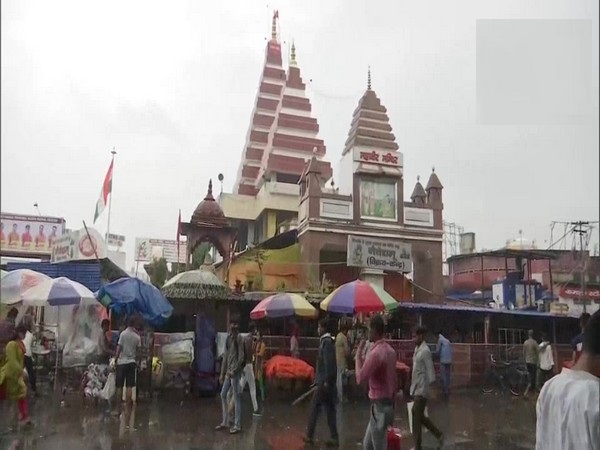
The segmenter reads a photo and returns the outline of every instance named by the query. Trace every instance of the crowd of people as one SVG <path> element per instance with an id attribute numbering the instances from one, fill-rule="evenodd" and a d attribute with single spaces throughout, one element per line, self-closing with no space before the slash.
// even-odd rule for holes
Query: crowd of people
<path id="1" fill-rule="evenodd" d="M 314 445 L 316 425 L 321 412 L 325 412 L 330 435 L 325 445 L 336 448 L 340 442 L 337 426 L 338 405 L 344 401 L 349 377 L 354 376 L 357 385 L 367 384 L 370 412 L 363 439 L 363 448 L 369 450 L 386 449 L 390 430 L 394 421 L 398 392 L 397 355 L 386 339 L 384 318 L 374 314 L 366 326 L 353 326 L 344 320 L 336 321 L 326 318 L 318 322 L 319 341 L 311 406 L 304 442 Z M 572 360 L 564 363 L 561 373 L 555 376 L 556 367 L 553 348 L 547 336 L 542 332 L 540 343 L 535 338 L 534 330 L 530 330 L 523 346 L 523 356 L 528 368 L 529 384 L 526 394 L 538 391 L 536 449 L 600 449 L 600 311 L 593 315 L 583 314 L 580 321 L 581 332 L 573 341 Z M 259 329 L 252 323 L 247 335 L 240 334 L 238 318 L 232 318 L 220 370 L 222 420 L 216 428 L 234 434 L 242 432 L 242 392 L 248 384 L 254 416 L 261 416 L 265 399 L 264 369 L 266 353 L 266 345 Z M 415 331 L 411 381 L 406 400 L 412 420 L 411 429 L 416 449 L 422 448 L 422 427 L 427 428 L 442 446 L 445 436 L 426 413 L 432 385 L 436 378 L 433 361 L 436 356 L 439 360 L 441 389 L 444 399 L 449 399 L 452 358 L 452 344 L 441 332 L 437 332 L 437 342 L 433 352 L 426 341 L 427 329 L 420 325 Z M 17 405 L 19 423 L 24 427 L 31 426 L 27 397 L 28 388 L 35 396 L 37 392 L 35 371 L 31 353 L 33 320 L 28 316 L 16 327 L 17 309 L 12 309 L 0 324 L 0 399 L 12 402 Z M 120 415 L 122 407 L 136 403 L 132 392 L 136 385 L 141 338 L 136 328 L 136 318 L 130 318 L 120 333 L 115 346 L 112 341 L 109 321 L 103 320 L 99 359 L 104 362 L 114 361 L 116 373 L 116 391 L 113 414 Z M 294 326 L 290 341 L 291 358 L 300 358 L 299 330 Z M 123 403 L 122 389 L 126 392 Z"/>

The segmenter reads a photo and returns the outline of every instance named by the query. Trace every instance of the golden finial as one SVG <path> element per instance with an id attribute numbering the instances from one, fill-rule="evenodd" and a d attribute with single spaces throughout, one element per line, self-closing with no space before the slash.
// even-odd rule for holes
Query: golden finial
<path id="1" fill-rule="evenodd" d="M 296 59 L 296 52 L 295 43 L 294 41 L 292 42 L 291 51 L 290 60 L 289 64 L 294 66 L 297 64 Z"/>
<path id="2" fill-rule="evenodd" d="M 368 80 L 367 89 L 370 90 L 371 90 L 371 73 L 370 66 L 368 66 Z"/>
<path id="3" fill-rule="evenodd" d="M 272 40 L 277 40 L 277 26 L 278 14 L 278 10 L 274 10 L 273 16 L 272 19 Z"/>

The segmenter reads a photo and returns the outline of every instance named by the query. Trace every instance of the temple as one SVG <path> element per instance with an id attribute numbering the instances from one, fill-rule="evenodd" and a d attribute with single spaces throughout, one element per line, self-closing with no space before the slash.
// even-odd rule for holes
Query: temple
<path id="1" fill-rule="evenodd" d="M 221 193 L 219 204 L 231 227 L 238 230 L 232 261 L 219 267 L 222 277 L 239 290 L 242 285 L 248 290 L 270 290 L 325 291 L 360 277 L 384 288 L 397 299 L 436 302 L 443 302 L 442 249 L 443 185 L 433 169 L 425 187 L 417 180 L 409 200 L 405 201 L 403 155 L 396 141 L 386 109 L 372 87 L 371 72 L 369 68 L 366 89 L 352 115 L 349 131 L 334 178 L 331 165 L 326 159 L 326 145 L 318 136 L 319 124 L 311 114 L 311 103 L 307 96 L 293 43 L 287 70 L 282 65 L 281 46 L 277 34 L 278 13 L 273 14 L 271 38 L 267 44 L 265 61 L 247 139 L 233 193 Z"/>
<path id="2" fill-rule="evenodd" d="M 271 38 L 267 43 L 265 59 L 257 95 L 236 181 L 233 194 L 222 194 L 219 200 L 225 214 L 238 230 L 238 248 L 243 249 L 274 236 L 283 229 L 295 226 L 298 210 L 298 182 L 307 162 L 315 155 L 322 171 L 330 176 L 332 171 L 329 163 L 324 160 L 326 149 L 323 140 L 318 137 L 319 127 L 317 120 L 311 115 L 311 106 L 296 58 L 296 47 L 292 45 L 287 73 L 283 68 L 281 44 L 277 32 L 278 13 L 274 12 L 272 22 Z"/>

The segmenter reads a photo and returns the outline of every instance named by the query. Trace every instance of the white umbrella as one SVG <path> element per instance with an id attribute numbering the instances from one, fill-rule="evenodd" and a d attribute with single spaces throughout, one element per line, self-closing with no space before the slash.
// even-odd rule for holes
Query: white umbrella
<path id="1" fill-rule="evenodd" d="M 13 305 L 20 302 L 22 294 L 29 289 L 36 286 L 44 281 L 51 280 L 51 278 L 44 274 L 28 269 L 18 269 L 7 273 L 0 279 L 0 303 L 7 305 Z"/>
<path id="2" fill-rule="evenodd" d="M 31 288 L 24 292 L 21 297 L 24 305 L 29 306 L 58 306 L 59 318 L 57 326 L 56 341 L 56 347 L 57 351 L 56 355 L 55 376 L 55 389 L 56 385 L 58 372 L 58 360 L 60 327 L 60 306 L 66 306 L 84 304 L 96 303 L 96 299 L 93 292 L 81 284 L 64 277 L 46 280 Z"/>
<path id="3" fill-rule="evenodd" d="M 56 306 L 77 305 L 82 302 L 87 303 L 95 303 L 96 299 L 93 292 L 83 285 L 77 282 L 64 277 L 45 280 L 24 292 L 21 296 L 24 305 L 29 306 Z"/>

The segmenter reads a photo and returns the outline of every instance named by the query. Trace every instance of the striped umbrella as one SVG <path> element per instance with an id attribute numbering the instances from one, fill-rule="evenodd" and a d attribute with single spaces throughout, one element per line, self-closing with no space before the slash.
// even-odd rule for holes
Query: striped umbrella
<path id="1" fill-rule="evenodd" d="M 27 269 L 18 269 L 9 272 L 2 276 L 0 283 L 0 300 L 2 304 L 9 305 L 13 305 L 21 302 L 21 297 L 24 292 L 40 283 L 51 279 L 50 277 L 42 273 Z"/>
<path id="2" fill-rule="evenodd" d="M 377 312 L 394 310 L 398 305 L 398 302 L 382 288 L 370 283 L 360 280 L 355 280 L 339 287 L 326 297 L 320 304 L 320 308 L 325 311 L 342 314 L 351 314 Z"/>
<path id="3" fill-rule="evenodd" d="M 308 318 L 316 318 L 319 312 L 302 296 L 298 294 L 288 293 L 275 294 L 264 299 L 251 311 L 250 315 L 251 319 L 255 320 L 265 318 L 276 318 L 296 316 Z"/>
<path id="4" fill-rule="evenodd" d="M 29 306 L 55 306 L 76 305 L 82 302 L 89 303 L 95 303 L 96 299 L 93 292 L 81 284 L 64 277 L 52 279 L 44 281 L 24 292 L 21 297 L 24 305 Z"/>

